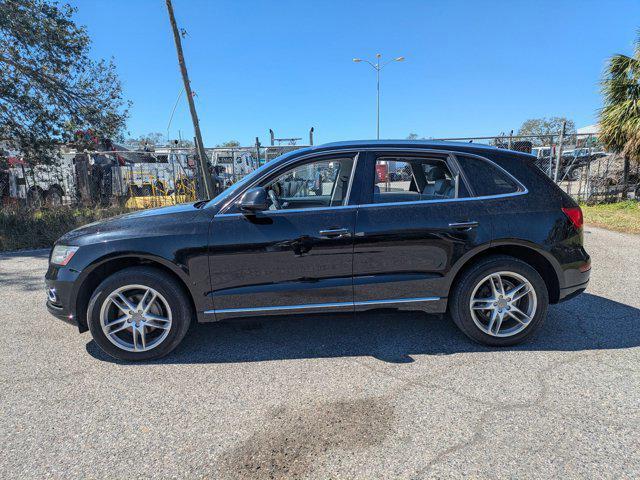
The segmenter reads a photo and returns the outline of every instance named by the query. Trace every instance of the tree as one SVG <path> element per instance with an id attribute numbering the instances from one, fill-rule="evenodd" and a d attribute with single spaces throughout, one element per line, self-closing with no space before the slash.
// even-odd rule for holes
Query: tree
<path id="1" fill-rule="evenodd" d="M 71 139 L 75 131 L 92 131 L 97 138 L 106 137 L 118 139 L 124 127 L 130 103 L 123 101 L 122 89 L 112 61 L 95 61 L 89 58 L 90 40 L 85 28 L 75 24 L 72 17 L 76 10 L 71 6 L 45 0 L 0 0 L 0 138 L 6 142 L 9 148 L 19 150 L 30 163 L 49 163 L 55 157 L 56 143 Z"/>
<path id="2" fill-rule="evenodd" d="M 223 143 L 216 146 L 217 147 L 235 148 L 240 146 L 240 142 L 236 140 L 228 140 L 230 141 L 223 142 Z"/>
<path id="3" fill-rule="evenodd" d="M 543 136 L 557 135 L 561 132 L 563 123 L 566 121 L 566 128 L 565 132 L 567 135 L 574 134 L 576 131 L 574 122 L 564 117 L 542 117 L 544 118 L 530 119 L 524 121 L 517 133 L 517 135 L 529 135 L 540 136 L 540 138 L 534 138 L 530 139 L 533 145 L 541 145 L 548 143 L 548 139 Z"/>
<path id="4" fill-rule="evenodd" d="M 142 144 L 146 143 L 150 145 L 158 145 L 162 143 L 164 139 L 164 134 L 157 132 L 152 132 L 138 137 L 137 141 Z"/>
<path id="5" fill-rule="evenodd" d="M 418 134 L 414 133 L 410 133 L 406 138 L 408 140 L 418 140 L 419 138 Z"/>
<path id="6" fill-rule="evenodd" d="M 629 159 L 640 161 L 640 34 L 635 42 L 633 55 L 629 56 L 621 54 L 615 55 L 609 59 L 602 81 L 602 91 L 604 99 L 604 105 L 600 112 L 599 119 L 600 129 L 599 138 L 605 145 L 609 149 L 616 153 L 622 153 L 625 157 L 625 186 L 629 168 Z"/>

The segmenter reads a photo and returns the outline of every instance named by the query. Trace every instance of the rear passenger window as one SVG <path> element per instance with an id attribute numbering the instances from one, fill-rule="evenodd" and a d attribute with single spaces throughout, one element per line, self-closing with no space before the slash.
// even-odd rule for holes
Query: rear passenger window
<path id="1" fill-rule="evenodd" d="M 451 199 L 468 196 L 467 190 L 458 180 L 457 176 L 453 175 L 445 161 L 441 159 L 422 157 L 383 157 L 378 159 L 375 165 L 375 177 L 373 203 L 382 203 L 433 200 Z"/>
<path id="2" fill-rule="evenodd" d="M 518 186 L 503 172 L 490 162 L 472 157 L 464 156 L 458 156 L 456 157 L 472 188 L 477 196 L 482 196 L 506 194 L 513 193 L 518 191 Z"/>

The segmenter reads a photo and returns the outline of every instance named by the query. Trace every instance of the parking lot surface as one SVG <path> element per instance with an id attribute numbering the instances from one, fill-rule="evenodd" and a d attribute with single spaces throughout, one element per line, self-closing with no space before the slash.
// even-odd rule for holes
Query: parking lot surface
<path id="1" fill-rule="evenodd" d="M 360 317 L 346 315 L 294 317 L 195 326 L 177 351 L 163 360 L 146 364 L 117 363 L 100 352 L 90 337 L 51 317 L 45 310 L 43 280 L 48 252 L 38 251 L 0 256 L 0 397 L 3 417 L 0 426 L 0 478 L 31 478 L 377 478 L 486 477 L 548 478 L 555 477 L 639 478 L 640 467 L 640 237 L 586 227 L 585 242 L 593 261 L 592 281 L 586 295 L 550 308 L 548 320 L 533 341 L 517 347 L 497 350 L 473 344 L 445 317 L 382 312 Z"/>

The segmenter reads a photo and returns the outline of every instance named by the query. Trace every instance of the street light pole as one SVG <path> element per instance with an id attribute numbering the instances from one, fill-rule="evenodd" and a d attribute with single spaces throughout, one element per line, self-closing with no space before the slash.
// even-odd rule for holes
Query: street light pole
<path id="1" fill-rule="evenodd" d="M 379 64 L 376 64 L 377 90 L 377 116 L 376 114 L 377 120 L 377 140 L 381 139 L 380 138 L 380 71 Z"/>
<path id="2" fill-rule="evenodd" d="M 378 53 L 376 56 L 376 62 L 375 64 L 367 60 L 363 60 L 359 58 L 354 58 L 352 62 L 359 63 L 363 61 L 369 64 L 376 72 L 376 84 L 377 88 L 376 103 L 376 123 L 377 139 L 380 140 L 380 71 L 387 65 L 392 62 L 399 62 L 404 61 L 405 57 L 400 56 L 393 59 L 383 64 L 381 62 L 382 54 Z"/>

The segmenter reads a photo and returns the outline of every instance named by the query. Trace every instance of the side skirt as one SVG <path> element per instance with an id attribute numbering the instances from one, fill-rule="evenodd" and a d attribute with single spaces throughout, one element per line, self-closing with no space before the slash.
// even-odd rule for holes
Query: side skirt
<path id="1" fill-rule="evenodd" d="M 438 297 L 422 297 L 418 298 L 410 298 L 348 302 L 293 305 L 272 306 L 245 308 L 219 309 L 208 310 L 198 316 L 198 321 L 202 323 L 213 322 L 231 318 L 241 317 L 264 316 L 279 314 L 288 314 L 342 312 L 362 312 L 371 310 L 388 309 L 415 311 L 424 311 L 428 313 L 442 313 L 446 311 L 447 299 Z"/>

